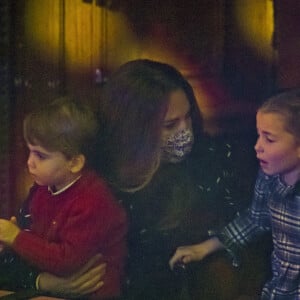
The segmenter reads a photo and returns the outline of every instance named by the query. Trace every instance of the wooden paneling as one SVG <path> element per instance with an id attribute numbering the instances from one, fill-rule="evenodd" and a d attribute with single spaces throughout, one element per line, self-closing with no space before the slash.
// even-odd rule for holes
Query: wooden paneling
<path id="1" fill-rule="evenodd" d="M 16 206 L 26 194 L 30 182 L 26 174 L 26 152 L 22 136 L 22 121 L 25 113 L 35 107 L 65 93 L 85 94 L 98 87 L 95 81 L 95 73 L 98 68 L 104 78 L 121 64 L 129 60 L 139 58 L 148 58 L 162 61 L 175 65 L 188 79 L 194 88 L 199 105 L 204 113 L 207 129 L 213 132 L 239 132 L 253 127 L 256 105 L 277 88 L 275 78 L 279 87 L 299 85 L 299 33 L 292 28 L 299 28 L 299 0 L 276 1 L 275 19 L 277 23 L 274 49 L 272 28 L 274 24 L 273 15 L 273 1 L 269 0 L 155 0 L 151 1 L 129 0 L 124 1 L 38 0 L 19 0 L 14 2 L 14 33 L 13 38 L 15 47 L 13 57 L 15 63 L 14 72 L 14 99 L 13 122 L 11 127 L 13 139 L 12 172 L 13 182 Z"/>
<path id="2" fill-rule="evenodd" d="M 275 45 L 278 54 L 277 71 L 277 86 L 280 88 L 285 88 L 300 87 L 300 29 L 300 1 L 296 0 L 284 0 L 286 1 L 275 0 L 276 10 L 275 9 L 276 27 Z"/>
<path id="3" fill-rule="evenodd" d="M 0 35 L 0 47 L 1 51 L 0 70 L 0 216 L 5 216 L 10 209 L 11 189 L 11 185 L 10 176 L 11 176 L 9 160 L 10 156 L 10 144 L 11 138 L 10 131 L 11 109 L 11 97 L 10 93 L 11 89 L 11 74 L 12 76 L 10 53 L 11 48 L 10 39 L 11 34 L 10 30 L 10 11 L 11 7 L 9 1 L 5 0 L 0 2 L 0 15 L 3 16 L 0 20 L 0 26 L 1 30 Z"/>

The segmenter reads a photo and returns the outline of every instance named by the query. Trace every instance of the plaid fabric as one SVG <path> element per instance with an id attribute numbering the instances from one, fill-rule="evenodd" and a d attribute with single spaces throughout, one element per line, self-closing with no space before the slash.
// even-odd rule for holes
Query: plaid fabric
<path id="1" fill-rule="evenodd" d="M 259 235 L 267 231 L 271 231 L 273 240 L 272 267 L 273 275 L 270 281 L 266 283 L 262 291 L 262 299 L 286 299 L 293 300 L 300 299 L 300 193 L 298 187 L 299 183 L 294 186 L 287 186 L 281 181 L 279 176 L 268 176 L 260 171 L 256 182 L 252 206 L 243 214 L 235 219 L 222 230 L 219 237 L 230 253 L 236 253 L 238 249 L 245 246 L 252 240 Z"/>

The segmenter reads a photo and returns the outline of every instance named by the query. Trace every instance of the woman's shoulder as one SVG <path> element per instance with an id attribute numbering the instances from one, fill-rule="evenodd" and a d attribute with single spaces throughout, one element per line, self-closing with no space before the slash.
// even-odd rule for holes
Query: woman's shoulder
<path id="1" fill-rule="evenodd" d="M 257 168 L 257 162 L 254 149 L 255 138 L 252 136 L 239 134 L 239 135 L 220 134 L 220 135 L 213 136 L 205 135 L 195 146 L 189 159 L 191 164 L 206 165 L 208 164 L 213 168 L 217 167 L 225 169 L 246 169 L 256 172 Z"/>
<path id="2" fill-rule="evenodd" d="M 210 135 L 206 134 L 202 136 L 194 146 L 194 153 L 208 153 L 206 154 L 216 153 L 222 156 L 230 157 L 230 156 L 238 151 L 246 151 L 253 152 L 255 141 L 255 136 L 248 134 L 244 134 L 226 134 Z"/>

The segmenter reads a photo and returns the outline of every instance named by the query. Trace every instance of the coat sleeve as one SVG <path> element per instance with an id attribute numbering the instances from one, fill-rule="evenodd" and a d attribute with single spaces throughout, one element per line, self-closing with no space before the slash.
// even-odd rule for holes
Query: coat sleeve
<path id="1" fill-rule="evenodd" d="M 262 234 L 271 230 L 270 217 L 267 198 L 268 192 L 268 182 L 266 181 L 262 172 L 259 172 L 256 182 L 254 190 L 253 202 L 250 208 L 246 209 L 243 213 L 239 214 L 236 218 L 227 225 L 219 232 L 216 234 L 225 247 L 225 248 L 236 260 L 238 265 L 238 253 L 240 249 L 248 245 L 252 241 L 256 238 L 262 235 Z"/>

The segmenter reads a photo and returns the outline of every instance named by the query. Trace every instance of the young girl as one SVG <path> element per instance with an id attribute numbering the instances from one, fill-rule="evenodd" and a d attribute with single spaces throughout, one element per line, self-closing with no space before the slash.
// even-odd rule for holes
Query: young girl
<path id="1" fill-rule="evenodd" d="M 232 254 L 236 253 L 239 248 L 246 245 L 257 236 L 267 231 L 271 231 L 273 239 L 272 268 L 273 274 L 271 280 L 266 283 L 262 291 L 261 299 L 300 299 L 300 180 L 300 88 L 277 95 L 271 98 L 260 107 L 257 113 L 257 127 L 258 137 L 255 148 L 261 169 L 258 175 L 254 192 L 254 198 L 251 208 L 247 210 L 245 214 L 235 219 L 230 223 L 216 236 L 199 244 L 189 246 L 179 247 L 170 261 L 171 269 L 179 262 L 188 263 L 192 261 L 200 260 L 216 250 L 225 248 Z"/>

